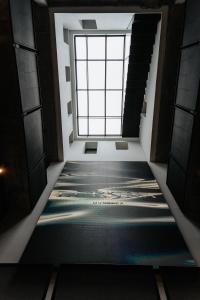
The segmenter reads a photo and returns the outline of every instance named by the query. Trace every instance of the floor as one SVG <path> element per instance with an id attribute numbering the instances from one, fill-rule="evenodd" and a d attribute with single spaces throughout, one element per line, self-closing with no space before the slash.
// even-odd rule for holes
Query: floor
<path id="1" fill-rule="evenodd" d="M 193 266 L 194 262 L 188 250 L 167 204 L 149 167 L 146 162 L 71 162 L 66 164 L 58 180 L 46 206 L 39 220 L 35 230 L 21 260 L 24 263 L 50 263 L 56 265 L 65 263 L 104 264 L 123 265 L 184 266 Z"/>

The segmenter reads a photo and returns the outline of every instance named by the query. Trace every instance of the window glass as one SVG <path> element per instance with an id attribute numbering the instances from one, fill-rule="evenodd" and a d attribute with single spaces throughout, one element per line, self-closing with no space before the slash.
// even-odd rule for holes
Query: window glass
<path id="1" fill-rule="evenodd" d="M 126 59 L 129 55 L 130 51 L 131 38 L 131 35 L 129 34 L 126 35 L 125 51 L 125 57 Z"/>
<path id="2" fill-rule="evenodd" d="M 78 118 L 78 127 L 79 135 L 87 135 L 88 130 L 87 129 L 87 122 L 88 124 L 87 120 L 88 122 L 87 118 Z"/>
<path id="3" fill-rule="evenodd" d="M 107 59 L 123 59 L 123 58 L 124 52 L 123 54 L 124 48 L 124 37 L 122 36 L 123 37 L 119 36 L 121 37 L 107 37 Z"/>
<path id="4" fill-rule="evenodd" d="M 76 59 L 86 59 L 86 37 L 76 37 L 75 40 L 76 54 L 75 52 L 76 56 Z"/>
<path id="5" fill-rule="evenodd" d="M 115 118 L 117 119 L 111 118 L 113 119 L 107 119 L 106 122 L 106 134 L 109 135 L 120 135 L 121 133 L 121 118 Z"/>
<path id="6" fill-rule="evenodd" d="M 128 72 L 128 59 L 125 59 L 124 64 L 124 88 L 126 88 L 126 84 Z"/>
<path id="7" fill-rule="evenodd" d="M 105 89 L 105 62 L 99 61 L 88 61 L 88 67 L 89 85 L 89 89 Z"/>
<path id="8" fill-rule="evenodd" d="M 122 91 L 107 91 L 106 94 L 106 116 L 121 116 L 122 97 Z"/>
<path id="9" fill-rule="evenodd" d="M 86 70 L 86 62 L 84 61 L 77 61 L 76 65 L 77 67 L 77 88 L 80 89 L 87 89 L 87 80 L 86 73 L 87 75 Z"/>
<path id="10" fill-rule="evenodd" d="M 101 118 L 90 118 L 89 121 L 89 135 L 104 135 L 105 129 L 105 122 L 104 118 L 100 119 Z"/>
<path id="11" fill-rule="evenodd" d="M 106 88 L 109 89 L 122 89 L 122 84 L 123 62 L 121 61 L 107 61 L 107 77 Z"/>
<path id="12" fill-rule="evenodd" d="M 88 59 L 105 59 L 105 37 L 88 37 Z"/>
<path id="13" fill-rule="evenodd" d="M 105 114 L 105 92 L 103 91 L 89 91 L 89 116 L 102 116 L 102 118 Z"/>
<path id="14" fill-rule="evenodd" d="M 87 91 L 78 91 L 77 95 L 78 97 L 78 115 L 81 116 L 87 116 L 88 114 L 87 109 L 88 111 L 87 107 L 88 109 L 87 104 Z"/>

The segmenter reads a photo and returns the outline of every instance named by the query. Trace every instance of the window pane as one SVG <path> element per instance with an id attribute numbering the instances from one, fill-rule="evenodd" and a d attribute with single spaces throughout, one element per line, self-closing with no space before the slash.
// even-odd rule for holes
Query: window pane
<path id="1" fill-rule="evenodd" d="M 127 33 L 126 38 L 125 53 L 125 57 L 126 59 L 129 55 L 130 51 L 131 35 L 129 34 L 128 34 Z"/>
<path id="2" fill-rule="evenodd" d="M 105 114 L 105 95 L 104 91 L 89 91 L 89 116 L 104 116 Z"/>
<path id="3" fill-rule="evenodd" d="M 89 82 L 89 89 L 104 89 L 105 87 L 105 62 L 99 61 L 89 61 L 88 64 Z"/>
<path id="4" fill-rule="evenodd" d="M 107 59 L 123 59 L 124 43 L 124 37 L 107 37 Z"/>
<path id="5" fill-rule="evenodd" d="M 107 89 L 122 89 L 122 80 L 123 66 L 123 62 L 119 61 L 118 62 L 114 61 L 115 62 L 108 61 L 107 64 Z"/>
<path id="6" fill-rule="evenodd" d="M 78 123 L 79 135 L 87 135 L 87 118 L 78 118 Z"/>
<path id="7" fill-rule="evenodd" d="M 121 112 L 122 98 L 122 92 L 120 91 L 107 91 L 106 94 L 106 115 L 109 116 L 121 116 Z"/>
<path id="8" fill-rule="evenodd" d="M 123 96 L 123 102 L 122 113 L 122 117 L 124 113 L 124 105 L 125 101 L 126 91 L 124 89 Z"/>
<path id="9" fill-rule="evenodd" d="M 86 38 L 84 37 L 76 37 L 75 39 L 76 55 L 76 59 L 86 59 Z"/>
<path id="10" fill-rule="evenodd" d="M 87 91 L 78 91 L 78 116 L 87 116 Z"/>
<path id="11" fill-rule="evenodd" d="M 78 89 L 87 89 L 86 71 L 86 62 L 78 61 L 77 62 L 77 85 Z"/>
<path id="12" fill-rule="evenodd" d="M 117 118 L 119 119 L 106 119 L 106 134 L 109 135 L 121 135 L 121 118 Z"/>
<path id="13" fill-rule="evenodd" d="M 90 118 L 89 121 L 89 135 L 104 135 L 105 121 L 105 119 L 104 118 L 100 119 L 98 119 Z"/>
<path id="14" fill-rule="evenodd" d="M 127 58 L 124 62 L 124 89 L 126 89 L 127 76 L 128 72 L 128 60 Z"/>
<path id="15" fill-rule="evenodd" d="M 105 59 L 105 37 L 88 37 L 88 59 Z"/>

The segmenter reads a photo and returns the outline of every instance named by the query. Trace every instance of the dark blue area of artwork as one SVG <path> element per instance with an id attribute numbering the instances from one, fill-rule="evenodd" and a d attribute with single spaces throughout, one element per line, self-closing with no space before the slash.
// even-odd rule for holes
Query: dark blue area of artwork
<path id="1" fill-rule="evenodd" d="M 39 220 L 35 230 L 22 258 L 21 263 L 49 263 L 58 264 L 65 263 L 97 264 L 174 266 L 193 266 L 194 262 L 189 252 L 160 189 L 147 163 L 143 162 L 71 162 L 66 164 L 52 192 L 44 211 Z"/>

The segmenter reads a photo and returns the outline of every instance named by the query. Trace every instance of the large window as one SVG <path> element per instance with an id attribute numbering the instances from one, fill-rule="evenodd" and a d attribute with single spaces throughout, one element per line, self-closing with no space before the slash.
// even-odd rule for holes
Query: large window
<path id="1" fill-rule="evenodd" d="M 77 122 L 78 136 L 121 136 L 122 128 L 123 106 L 126 73 L 127 67 L 127 48 L 129 51 L 129 46 L 127 46 L 127 39 L 126 35 L 74 35 L 75 55 L 76 83 L 77 113 Z"/>

